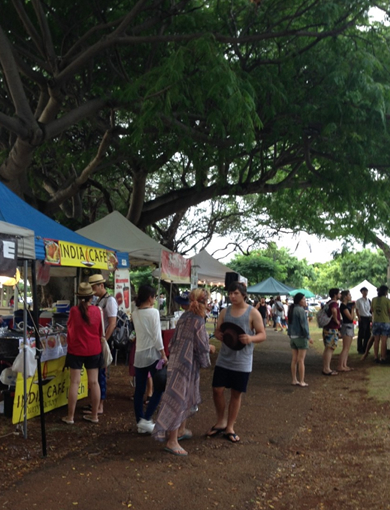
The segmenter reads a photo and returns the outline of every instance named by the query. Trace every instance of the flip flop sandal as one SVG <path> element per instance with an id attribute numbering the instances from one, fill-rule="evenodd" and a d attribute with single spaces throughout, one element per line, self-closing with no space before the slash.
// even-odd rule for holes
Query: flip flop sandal
<path id="1" fill-rule="evenodd" d="M 84 413 L 86 415 L 90 415 L 92 414 L 92 410 L 88 409 L 89 410 L 85 410 Z M 96 414 L 100 415 L 103 415 L 103 412 L 99 412 Z"/>
<path id="2" fill-rule="evenodd" d="M 63 417 L 62 419 L 61 417 L 61 421 L 69 425 L 73 425 L 74 423 L 74 421 L 72 420 L 68 420 L 68 418 L 67 417 Z"/>
<path id="3" fill-rule="evenodd" d="M 179 437 L 178 436 L 178 441 L 189 439 L 192 439 L 193 435 L 191 431 L 187 429 L 186 429 L 183 434 Z"/>
<path id="4" fill-rule="evenodd" d="M 177 456 L 182 457 L 188 456 L 188 452 L 181 448 L 179 449 L 172 449 L 168 447 L 165 447 L 164 450 L 165 451 L 172 454 L 173 455 Z"/>
<path id="5" fill-rule="evenodd" d="M 222 428 L 220 428 L 213 426 L 210 430 L 210 432 L 206 433 L 206 437 L 211 437 L 209 438 L 215 437 L 219 435 L 225 431 L 226 429 L 226 427 Z"/>
<path id="6" fill-rule="evenodd" d="M 322 371 L 322 374 L 326 376 L 334 376 L 338 375 L 338 372 L 336 371 L 326 372 Z"/>
<path id="7" fill-rule="evenodd" d="M 97 419 L 93 419 L 91 415 L 83 415 L 83 418 L 84 420 L 89 422 L 95 424 L 99 423 L 99 420 Z"/>
<path id="8" fill-rule="evenodd" d="M 235 433 L 226 433 L 222 435 L 224 436 L 223 437 L 229 441 L 233 443 L 237 443 L 241 440 L 240 439 Z"/>

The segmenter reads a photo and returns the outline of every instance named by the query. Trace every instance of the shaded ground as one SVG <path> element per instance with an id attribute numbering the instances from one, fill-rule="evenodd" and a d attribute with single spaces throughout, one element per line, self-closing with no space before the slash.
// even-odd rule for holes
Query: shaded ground
<path id="1" fill-rule="evenodd" d="M 2 509 L 96 509 L 119 508 L 173 510 L 230 508 L 243 509 L 293 509 L 388 508 L 386 475 L 389 458 L 390 437 L 388 424 L 389 406 L 378 404 L 368 399 L 365 391 L 367 364 L 363 365 L 354 356 L 356 371 L 335 377 L 321 376 L 321 357 L 312 349 L 308 352 L 306 378 L 310 388 L 291 387 L 289 374 L 290 352 L 287 336 L 268 330 L 268 341 L 255 350 L 254 369 L 236 428 L 242 442 L 235 445 L 223 439 L 206 439 L 204 433 L 214 422 L 214 413 L 210 389 L 212 370 L 202 370 L 202 406 L 189 424 L 196 437 L 185 443 L 190 457 L 181 459 L 164 452 L 162 446 L 151 438 L 138 435 L 135 427 L 128 376 L 125 365 L 112 366 L 105 414 L 97 426 L 81 421 L 81 409 L 75 426 L 66 426 L 59 421 L 65 413 L 64 408 L 46 414 L 48 450 L 47 459 L 41 459 L 39 419 L 28 421 L 28 439 L 6 434 L 14 429 L 6 418 L 0 418 L 0 459 L 2 468 L 0 503 Z M 375 366 L 374 370 L 389 370 L 386 366 Z"/>

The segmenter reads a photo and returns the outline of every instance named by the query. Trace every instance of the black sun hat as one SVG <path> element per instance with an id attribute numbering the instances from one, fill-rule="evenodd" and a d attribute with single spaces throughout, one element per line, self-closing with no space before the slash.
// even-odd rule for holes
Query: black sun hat
<path id="1" fill-rule="evenodd" d="M 234 323 L 229 322 L 225 322 L 221 325 L 220 329 L 223 334 L 223 343 L 233 350 L 241 350 L 246 346 L 238 339 L 239 335 L 245 334 L 245 331 L 239 326 Z"/>

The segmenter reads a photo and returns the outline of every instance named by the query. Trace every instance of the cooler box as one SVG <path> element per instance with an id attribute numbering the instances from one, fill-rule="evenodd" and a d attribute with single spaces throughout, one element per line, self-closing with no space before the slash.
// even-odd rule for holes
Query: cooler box
<path id="1" fill-rule="evenodd" d="M 68 313 L 70 310 L 70 301 L 68 300 L 60 300 L 55 304 L 56 308 L 56 311 L 59 313 Z"/>

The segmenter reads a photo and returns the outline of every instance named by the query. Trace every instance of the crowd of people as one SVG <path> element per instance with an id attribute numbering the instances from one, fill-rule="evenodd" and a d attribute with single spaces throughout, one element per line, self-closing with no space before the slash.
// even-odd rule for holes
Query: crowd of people
<path id="1" fill-rule="evenodd" d="M 192 438 L 192 432 L 187 427 L 187 420 L 198 408 L 200 401 L 200 369 L 210 365 L 210 353 L 216 350 L 210 343 L 206 325 L 207 317 L 211 315 L 216 322 L 214 336 L 221 344 L 213 372 L 212 389 L 216 418 L 206 435 L 211 438 L 220 436 L 233 443 L 238 443 L 240 438 L 235 429 L 243 395 L 246 391 L 252 369 L 254 345 L 266 340 L 266 326 L 288 333 L 292 352 L 291 367 L 292 385 L 306 388 L 305 373 L 305 357 L 311 340 L 308 319 L 306 297 L 298 292 L 289 307 L 278 296 L 268 304 L 264 298 L 250 305 L 245 285 L 234 281 L 228 288 L 229 306 L 219 306 L 216 300 L 210 302 L 208 291 L 197 289 L 178 297 L 177 301 L 184 310 L 169 344 L 169 359 L 163 344 L 156 289 L 149 285 L 144 285 L 139 288 L 132 317 L 136 339 L 133 363 L 135 372 L 134 411 L 138 433 L 152 435 L 156 440 L 165 442 L 165 451 L 177 456 L 187 456 L 188 452 L 181 446 L 181 440 Z M 109 339 L 115 325 L 117 306 L 114 298 L 110 299 L 102 275 L 92 275 L 88 283 L 81 283 L 78 290 L 79 304 L 71 308 L 68 325 L 68 352 L 65 365 L 70 368 L 70 386 L 67 416 L 62 419 L 65 424 L 73 425 L 81 369 L 84 364 L 87 371 L 91 404 L 84 409 L 83 420 L 98 424 L 106 393 L 106 368 L 103 363 L 101 343 L 102 337 Z M 361 288 L 362 297 L 353 303 L 349 290 L 330 289 L 325 309 L 328 320 L 323 330 L 324 351 L 322 373 L 328 377 L 353 370 L 347 363 L 354 334 L 355 317 L 359 322 L 357 349 L 365 358 L 373 344 L 375 360 L 379 363 L 386 363 L 387 339 L 390 334 L 390 303 L 387 286 L 381 286 L 372 302 L 367 296 L 367 288 Z M 153 385 L 145 407 L 144 397 L 148 382 L 166 365 L 166 378 L 163 385 Z M 331 368 L 332 356 L 341 338 L 342 349 L 338 359 L 337 371 Z M 92 304 L 95 296 L 97 306 Z M 158 412 L 154 423 L 153 415 Z"/>

